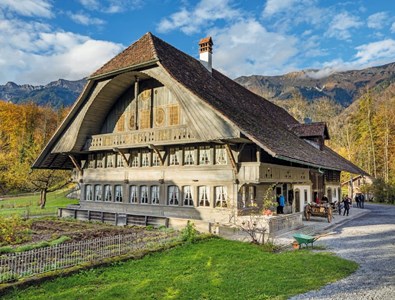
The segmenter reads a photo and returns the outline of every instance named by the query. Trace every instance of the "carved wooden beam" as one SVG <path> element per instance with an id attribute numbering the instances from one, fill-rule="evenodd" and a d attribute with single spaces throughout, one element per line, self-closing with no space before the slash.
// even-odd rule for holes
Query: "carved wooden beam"
<path id="1" fill-rule="evenodd" d="M 161 154 L 158 148 L 159 147 L 154 146 L 156 145 L 150 144 L 149 143 L 148 148 L 153 150 L 158 156 L 161 162 L 161 165 L 164 165 L 164 158 Z"/>
<path id="2" fill-rule="evenodd" d="M 129 167 L 130 167 L 128 160 L 124 152 L 118 148 L 113 148 L 113 151 L 121 155 L 123 160 L 124 160 L 125 165 Z"/>
<path id="3" fill-rule="evenodd" d="M 238 171 L 237 164 L 234 157 L 231 149 L 229 144 L 227 143 L 226 142 L 225 147 L 226 150 L 230 161 L 235 175 L 237 175 Z"/>
<path id="4" fill-rule="evenodd" d="M 80 172 L 81 175 L 83 172 L 82 168 L 76 159 L 72 154 L 69 154 L 68 156 L 71 160 L 76 169 Z"/>

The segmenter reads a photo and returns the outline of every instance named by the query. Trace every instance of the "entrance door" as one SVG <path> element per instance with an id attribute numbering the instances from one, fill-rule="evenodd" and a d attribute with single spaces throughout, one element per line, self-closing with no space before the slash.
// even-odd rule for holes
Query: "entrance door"
<path id="1" fill-rule="evenodd" d="M 296 189 L 295 192 L 295 206 L 296 212 L 300 212 L 300 193 L 299 189 Z"/>

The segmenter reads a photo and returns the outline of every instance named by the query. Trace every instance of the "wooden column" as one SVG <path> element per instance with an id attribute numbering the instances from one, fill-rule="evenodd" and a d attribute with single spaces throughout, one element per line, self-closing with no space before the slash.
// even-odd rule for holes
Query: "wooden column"
<path id="1" fill-rule="evenodd" d="M 135 129 L 138 130 L 138 103 L 139 85 L 139 79 L 136 75 L 135 80 L 135 85 L 134 94 L 136 103 L 135 106 Z"/>

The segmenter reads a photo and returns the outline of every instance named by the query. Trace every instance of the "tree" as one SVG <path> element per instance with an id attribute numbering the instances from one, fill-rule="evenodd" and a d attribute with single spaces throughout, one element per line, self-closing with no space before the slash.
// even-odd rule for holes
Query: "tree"
<path id="1" fill-rule="evenodd" d="M 26 183 L 31 185 L 33 189 L 37 189 L 40 190 L 40 202 L 39 204 L 41 209 L 45 208 L 47 197 L 47 193 L 60 189 L 64 187 L 71 182 L 70 177 L 70 171 L 52 170 L 33 170 L 29 175 L 27 179 Z"/>

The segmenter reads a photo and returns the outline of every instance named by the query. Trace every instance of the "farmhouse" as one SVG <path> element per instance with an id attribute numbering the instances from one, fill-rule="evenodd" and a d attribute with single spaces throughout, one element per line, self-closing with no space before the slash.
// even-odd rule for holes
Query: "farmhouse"
<path id="1" fill-rule="evenodd" d="M 237 218 L 240 211 L 252 205 L 261 206 L 266 192 L 270 187 L 274 194 L 283 194 L 286 201 L 285 213 L 301 213 L 305 204 L 326 195 L 331 202 L 340 200 L 340 171 L 346 171 L 356 174 L 366 173 L 325 146 L 325 140 L 330 139 L 325 123 L 300 124 L 283 109 L 253 93 L 212 68 L 212 38 L 207 38 L 200 40 L 200 60 L 191 57 L 148 32 L 142 37 L 91 75 L 83 91 L 66 118 L 34 164 L 33 168 L 74 169 L 81 188 L 80 205 L 63 211 L 79 218 L 96 219 L 116 218 L 116 222 L 147 222 L 162 218 L 175 225 L 178 220 L 191 219 L 208 223 L 227 223 Z"/>

